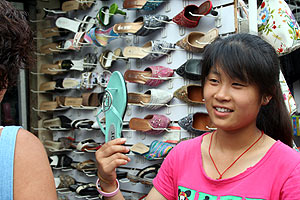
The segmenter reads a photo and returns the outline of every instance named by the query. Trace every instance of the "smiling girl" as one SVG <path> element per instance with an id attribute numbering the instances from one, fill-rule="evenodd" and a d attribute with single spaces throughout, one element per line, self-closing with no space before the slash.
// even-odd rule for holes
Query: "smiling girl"
<path id="1" fill-rule="evenodd" d="M 275 200 L 279 199 L 290 200 L 300 199 L 300 154 L 291 148 L 292 142 L 292 130 L 290 118 L 284 103 L 279 81 L 280 66 L 276 52 L 269 44 L 257 36 L 246 34 L 236 34 L 223 39 L 218 39 L 206 47 L 203 57 L 202 74 L 204 78 L 202 82 L 206 107 L 209 115 L 217 130 L 178 144 L 167 156 L 153 182 L 154 187 L 147 196 L 147 200 L 173 200 L 177 199 L 222 200 L 259 200 L 264 199 Z M 115 168 L 130 161 L 128 157 L 120 152 L 129 152 L 123 145 L 126 140 L 118 139 L 107 143 L 95 153 L 99 166 L 99 171 L 101 189 L 107 192 L 116 191 Z M 106 199 L 124 199 L 119 191 L 116 195 Z"/>

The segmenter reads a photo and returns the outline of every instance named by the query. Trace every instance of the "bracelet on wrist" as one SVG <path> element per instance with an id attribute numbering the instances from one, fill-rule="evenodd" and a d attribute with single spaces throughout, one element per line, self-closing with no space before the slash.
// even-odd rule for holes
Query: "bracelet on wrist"
<path id="1" fill-rule="evenodd" d="M 97 190 L 99 193 L 100 194 L 105 197 L 112 197 L 116 195 L 117 195 L 117 194 L 119 190 L 119 182 L 116 178 L 117 185 L 117 189 L 114 191 L 109 193 L 102 191 L 100 184 L 100 179 L 98 178 L 96 182 L 96 186 Z"/>

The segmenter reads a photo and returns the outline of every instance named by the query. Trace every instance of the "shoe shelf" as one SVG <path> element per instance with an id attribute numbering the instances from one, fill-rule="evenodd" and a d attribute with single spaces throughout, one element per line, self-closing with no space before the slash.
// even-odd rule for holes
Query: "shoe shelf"
<path id="1" fill-rule="evenodd" d="M 199 86 L 200 81 L 190 80 L 179 75 L 176 70 L 192 59 L 201 59 L 201 53 L 190 52 L 176 44 L 185 41 L 192 36 L 191 31 L 204 35 L 211 30 L 212 37 L 216 33 L 223 37 L 238 31 L 237 10 L 237 1 L 231 0 L 212 0 L 214 10 L 218 15 L 209 14 L 201 17 L 196 27 L 190 28 L 180 26 L 170 20 L 162 23 L 164 28 L 144 27 L 143 32 L 152 32 L 145 36 L 137 36 L 131 33 L 118 35 L 112 31 L 114 26 L 119 27 L 118 31 L 122 32 L 127 31 L 128 25 L 134 27 L 141 27 L 133 21 L 144 15 L 166 15 L 170 19 L 178 15 L 185 7 L 193 4 L 199 6 L 206 0 L 168 0 L 152 11 L 123 9 L 124 0 L 110 1 L 94 1 L 91 5 L 82 10 L 73 10 L 66 12 L 61 12 L 61 3 L 57 0 L 50 0 L 46 1 L 37 1 L 37 8 L 40 12 L 34 21 L 37 27 L 36 42 L 37 69 L 32 71 L 31 76 L 37 78 L 37 85 L 31 87 L 31 93 L 37 102 L 32 109 L 32 114 L 40 119 L 37 124 L 32 125 L 32 131 L 37 133 L 42 142 L 51 141 L 58 146 L 61 138 L 73 138 L 72 143 L 75 148 L 48 151 L 50 157 L 56 155 L 65 166 L 56 165 L 52 167 L 55 179 L 59 185 L 63 178 L 70 176 L 76 183 L 66 188 L 57 188 L 58 197 L 72 199 L 88 199 L 99 198 L 94 195 L 86 195 L 84 188 L 79 194 L 73 187 L 80 189 L 83 184 L 94 184 L 97 179 L 95 174 L 84 172 L 70 166 L 70 163 L 83 163 L 89 160 L 95 161 L 94 150 L 87 152 L 76 150 L 76 145 L 90 138 L 100 145 L 105 142 L 105 138 L 96 121 L 96 115 L 102 106 L 84 106 L 76 101 L 76 105 L 53 106 L 58 98 L 65 97 L 84 99 L 84 93 L 102 93 L 111 73 L 118 70 L 125 78 L 134 79 L 131 75 L 138 75 L 144 83 L 150 80 L 154 82 L 164 80 L 161 84 L 154 86 L 127 81 L 127 93 L 139 93 L 139 96 L 146 98 L 135 104 L 128 104 L 124 117 L 122 135 L 128 139 L 126 145 L 130 148 L 139 143 L 150 147 L 153 142 L 179 141 L 185 138 L 192 138 L 198 135 L 181 128 L 178 123 L 183 117 L 198 112 L 206 112 L 203 104 L 192 105 L 174 97 L 167 103 L 147 103 L 147 90 L 154 94 L 153 89 L 158 89 L 172 94 L 184 86 L 195 84 Z M 152 135 L 139 130 L 132 130 L 130 122 L 134 117 L 138 121 L 143 121 L 146 115 L 163 115 L 170 119 L 170 125 L 166 128 L 152 128 L 163 133 Z M 131 152 L 127 155 L 132 159 L 128 164 L 117 169 L 118 172 L 135 174 L 141 170 L 155 164 L 163 163 L 163 158 L 148 160 L 143 156 Z M 126 199 L 139 199 L 151 190 L 151 186 L 139 182 L 135 183 L 123 176 L 120 180 L 120 187 Z M 171 69 L 173 75 L 163 78 L 154 76 L 144 71 L 147 67 L 162 66 Z M 113 3 L 117 4 L 119 9 L 126 12 L 126 16 L 119 14 L 105 15 L 106 6 L 110 7 Z M 100 10 L 100 20 L 111 23 L 107 26 L 101 26 L 95 19 Z M 53 110 L 41 109 L 42 102 L 47 102 L 51 105 Z M 82 34 L 77 31 L 91 28 L 94 22 L 98 25 Z M 73 9 L 74 4 L 64 4 L 64 9 Z M 203 45 L 199 38 L 197 43 L 190 45 Z M 101 39 L 91 40 L 93 34 Z M 130 76 L 125 75 L 128 70 L 132 70 Z M 164 47 L 159 50 L 151 50 L 155 47 Z M 162 106 L 155 110 L 148 107 Z M 60 20 L 50 20 L 46 18 L 56 18 Z M 162 98 L 162 92 L 156 98 Z M 51 125 L 45 126 L 46 121 Z M 90 64 L 87 70 L 86 63 Z M 162 57 L 155 60 L 156 56 Z M 131 30 L 132 33 L 139 30 Z M 100 99 L 100 95 L 94 98 Z M 65 163 L 69 159 L 69 164 Z M 151 56 L 152 60 L 147 59 Z M 103 120 L 103 116 L 99 118 Z"/>

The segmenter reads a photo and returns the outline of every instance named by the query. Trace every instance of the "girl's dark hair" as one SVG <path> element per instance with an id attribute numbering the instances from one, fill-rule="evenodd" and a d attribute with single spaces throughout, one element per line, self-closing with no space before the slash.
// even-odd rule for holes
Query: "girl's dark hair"
<path id="1" fill-rule="evenodd" d="M 256 123 L 257 127 L 275 140 L 279 140 L 292 147 L 292 130 L 291 119 L 285 105 L 279 81 L 280 65 L 279 60 L 274 48 L 269 44 L 258 36 L 247 34 L 236 34 L 223 39 L 219 38 L 205 48 L 202 66 L 202 76 L 203 74 L 202 84 L 204 85 L 206 78 L 210 71 L 211 67 L 220 67 L 227 75 L 233 79 L 240 80 L 247 83 L 256 85 L 259 89 L 261 97 L 266 96 L 272 96 L 272 98 L 268 104 L 264 106 L 261 106 Z"/>
<path id="2" fill-rule="evenodd" d="M 18 10 L 11 6 L 11 4 L 4 0 L 0 0 L 0 89 L 8 88 L 16 84 L 17 78 L 18 80 L 19 69 L 25 67 L 30 67 L 33 63 L 33 50 L 34 46 L 33 41 L 33 34 L 29 26 L 25 16 L 22 12 Z"/>

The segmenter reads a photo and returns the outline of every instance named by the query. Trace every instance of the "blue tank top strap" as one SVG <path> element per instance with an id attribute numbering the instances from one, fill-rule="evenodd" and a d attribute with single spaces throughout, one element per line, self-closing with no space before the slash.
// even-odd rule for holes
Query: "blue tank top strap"
<path id="1" fill-rule="evenodd" d="M 16 138 L 18 131 L 21 127 L 19 126 L 7 126 L 3 128 L 0 138 L 0 191 L 0 199 L 11 200 L 13 200 L 13 173 L 14 161 L 14 157 Z"/>

